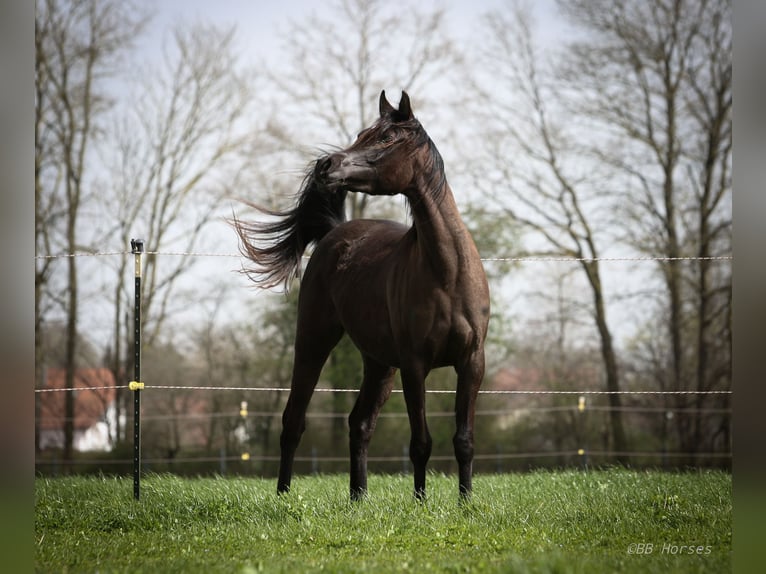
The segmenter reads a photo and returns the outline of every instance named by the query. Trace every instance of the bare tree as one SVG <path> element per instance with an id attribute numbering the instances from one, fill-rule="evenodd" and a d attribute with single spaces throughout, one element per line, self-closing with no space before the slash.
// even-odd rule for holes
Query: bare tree
<path id="1" fill-rule="evenodd" d="M 427 106 L 428 93 L 433 93 L 431 86 L 445 82 L 455 70 L 460 69 L 461 58 L 447 31 L 445 12 L 441 9 L 430 12 L 409 8 L 403 12 L 395 6 L 382 0 L 338 0 L 320 13 L 292 23 L 286 36 L 285 52 L 289 65 L 281 67 L 270 75 L 279 98 L 279 107 L 283 115 L 292 119 L 290 124 L 276 121 L 271 124 L 273 134 L 295 149 L 305 149 L 306 142 L 341 144 L 350 143 L 361 129 L 371 124 L 377 117 L 376 101 L 382 88 L 405 89 L 418 96 L 420 110 Z M 370 200 L 366 194 L 350 194 L 350 217 L 363 217 Z"/>
<path id="2" fill-rule="evenodd" d="M 60 238 L 59 247 L 72 254 L 81 247 L 78 235 L 78 221 L 87 192 L 89 150 L 93 140 L 98 134 L 98 117 L 109 107 L 109 101 L 102 89 L 101 81 L 114 70 L 115 59 L 123 53 L 140 30 L 143 20 L 135 15 L 128 3 L 105 0 L 46 0 L 37 3 L 35 26 L 36 60 L 36 152 L 35 156 L 36 248 L 45 249 L 52 247 L 54 234 Z M 66 348 L 66 388 L 74 387 L 77 351 L 77 334 L 79 291 L 76 258 L 70 257 L 67 261 L 65 310 L 67 327 Z M 74 394 L 67 391 L 65 400 L 64 457 L 71 460 L 74 428 Z M 49 263 L 44 261 L 38 264 L 36 275 L 36 326 L 40 326 L 43 289 L 50 275 Z"/>
<path id="3" fill-rule="evenodd" d="M 117 216 L 117 230 L 125 238 L 132 229 L 142 229 L 150 252 L 173 246 L 180 251 L 192 251 L 200 240 L 200 231 L 209 224 L 222 196 L 236 183 L 239 157 L 249 137 L 243 125 L 252 88 L 238 71 L 233 50 L 234 31 L 195 25 L 189 29 L 177 28 L 173 35 L 174 45 L 166 50 L 164 67 L 141 85 L 141 93 L 125 121 L 118 129 L 118 164 L 116 168 L 114 203 Z M 157 257 L 149 255 L 146 264 L 146 279 L 143 297 L 145 312 L 152 325 L 147 330 L 147 340 L 150 344 L 162 330 L 174 292 L 172 287 L 194 262 L 187 256 L 182 256 L 173 264 L 162 268 Z M 118 274 L 123 277 L 124 260 Z"/>
<path id="4" fill-rule="evenodd" d="M 164 49 L 164 59 L 159 67 L 145 66 L 149 73 L 135 86 L 136 92 L 112 126 L 113 150 L 106 160 L 109 170 L 104 186 L 112 192 L 103 197 L 102 208 L 110 224 L 106 231 L 109 237 L 117 236 L 126 244 L 129 237 L 142 237 L 149 252 L 171 250 L 189 254 L 202 245 L 206 229 L 220 214 L 221 200 L 239 185 L 248 159 L 245 154 L 253 142 L 252 120 L 250 116 L 253 94 L 252 82 L 240 65 L 235 52 L 235 30 L 198 24 L 176 27 Z M 190 255 L 164 256 L 146 254 L 142 292 L 145 345 L 155 344 L 163 334 L 168 320 L 187 305 L 180 291 L 183 281 L 199 260 Z M 132 283 L 129 279 L 131 256 L 126 253 L 118 257 L 114 266 L 112 333 L 110 368 L 118 378 L 129 369 L 132 342 L 129 316 L 132 308 Z M 119 410 L 126 406 L 124 392 L 117 400 Z"/>
<path id="5" fill-rule="evenodd" d="M 35 44 L 36 48 L 35 69 L 35 156 L 34 160 L 35 172 L 35 255 L 51 254 L 51 229 L 54 224 L 56 205 L 56 195 L 50 187 L 55 189 L 56 185 L 44 186 L 43 180 L 49 167 L 54 171 L 50 176 L 54 182 L 57 178 L 57 164 L 53 160 L 53 140 L 46 125 L 50 113 L 49 90 L 45 59 L 44 45 L 50 32 L 48 23 L 37 17 L 35 23 Z M 45 291 L 52 269 L 53 259 L 35 259 L 35 386 L 42 389 L 45 385 L 43 323 L 45 315 Z M 35 448 L 39 451 L 39 433 L 38 424 L 39 400 L 36 395 L 35 400 L 36 417 Z"/>
<path id="6" fill-rule="evenodd" d="M 732 37 L 730 3 L 726 1 L 713 2 L 702 14 L 699 33 L 695 39 L 695 61 L 688 72 L 689 90 L 685 98 L 685 107 L 694 119 L 693 130 L 696 142 L 685 153 L 690 183 L 694 191 L 692 212 L 696 211 L 696 221 L 690 225 L 696 246 L 697 264 L 696 281 L 693 286 L 697 298 L 696 345 L 697 360 L 695 389 L 699 391 L 730 387 L 732 331 L 731 326 L 731 275 L 725 267 L 722 276 L 720 266 L 715 270 L 709 257 L 731 253 L 731 210 L 730 206 L 732 185 L 731 167 L 732 153 Z M 698 412 L 695 418 L 692 444 L 703 446 L 702 420 L 699 411 L 703 406 L 704 395 L 697 395 L 695 403 Z M 728 436 L 728 426 L 724 431 Z"/>
<path id="7" fill-rule="evenodd" d="M 187 253 L 193 251 L 201 239 L 201 231 L 209 224 L 220 205 L 220 200 L 236 187 L 245 159 L 242 154 L 253 136 L 248 119 L 253 93 L 249 79 L 239 69 L 234 50 L 234 29 L 224 30 L 205 25 L 195 25 L 188 29 L 175 29 L 173 50 L 167 52 L 163 71 L 144 84 L 142 97 L 138 98 L 133 117 L 140 139 L 124 149 L 136 149 L 138 153 L 132 156 L 138 161 L 127 174 L 136 173 L 138 177 L 132 180 L 123 179 L 119 197 L 142 205 L 141 224 L 145 231 L 146 246 L 149 253 L 172 247 Z M 194 260 L 188 255 L 181 256 L 171 262 L 150 254 L 146 259 L 143 299 L 147 319 L 145 336 L 148 345 L 156 340 L 168 316 L 178 280 L 193 266 Z M 126 222 L 135 214 L 126 213 Z"/>
<path id="8" fill-rule="evenodd" d="M 487 136 L 484 141 L 492 169 L 483 171 L 476 182 L 502 213 L 534 233 L 541 245 L 534 253 L 576 258 L 590 291 L 592 320 L 598 334 L 606 390 L 614 392 L 621 390 L 617 358 L 607 316 L 606 299 L 600 263 L 599 235 L 593 221 L 600 221 L 593 204 L 602 186 L 597 173 L 586 174 L 578 168 L 585 153 L 583 145 L 566 129 L 553 91 L 545 76 L 532 33 L 530 12 L 517 5 L 508 12 L 491 13 L 485 20 L 488 43 L 483 55 L 484 67 L 492 72 L 490 88 L 480 90 L 481 114 L 486 114 Z M 619 453 L 627 451 L 619 394 L 609 394 L 613 449 Z M 498 84 L 507 87 L 508 99 L 496 98 Z M 509 150 L 517 151 L 516 162 L 509 156 Z"/>
<path id="9" fill-rule="evenodd" d="M 671 351 L 662 388 L 669 390 L 706 390 L 730 386 L 731 306 L 731 272 L 708 258 L 729 253 L 731 230 L 731 93 L 732 63 L 731 1 L 727 0 L 574 1 L 560 3 L 569 18 L 588 33 L 588 41 L 574 43 L 567 76 L 588 119 L 615 135 L 609 146 L 601 146 L 598 155 L 601 161 L 617 168 L 617 176 L 628 183 L 630 194 L 623 203 L 632 222 L 630 241 L 640 251 L 669 258 L 659 264 L 667 295 L 667 332 Z M 675 418 L 682 450 L 693 453 L 703 445 L 700 414 L 692 418 L 681 416 Z M 700 395 L 692 399 L 679 395 L 675 401 L 676 408 L 702 407 L 704 398 Z M 699 257 L 692 267 L 679 260 L 683 256 Z"/>

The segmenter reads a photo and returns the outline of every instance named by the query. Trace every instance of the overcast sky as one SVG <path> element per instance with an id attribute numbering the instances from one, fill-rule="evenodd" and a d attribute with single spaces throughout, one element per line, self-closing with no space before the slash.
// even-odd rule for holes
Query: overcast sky
<path id="1" fill-rule="evenodd" d="M 145 45 L 146 51 L 159 49 L 163 34 L 178 22 L 204 21 L 223 25 L 236 24 L 245 59 L 257 60 L 261 58 L 271 60 L 278 58 L 290 20 L 301 20 L 311 14 L 318 14 L 333 2 L 326 0 L 220 0 L 214 2 L 208 0 L 142 0 L 155 14 L 148 32 Z M 440 6 L 445 8 L 451 31 L 458 39 L 468 42 L 479 33 L 479 20 L 484 13 L 509 3 L 509 0 L 389 0 L 388 4 L 399 5 L 405 11 L 408 7 L 423 9 Z M 555 42 L 564 28 L 558 15 L 554 0 L 537 0 L 530 3 L 534 8 L 540 27 L 542 41 Z"/>

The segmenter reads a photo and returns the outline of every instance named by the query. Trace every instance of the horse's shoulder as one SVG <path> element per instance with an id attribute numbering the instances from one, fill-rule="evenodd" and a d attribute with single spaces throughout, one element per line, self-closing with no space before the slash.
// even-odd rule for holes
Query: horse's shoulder
<path id="1" fill-rule="evenodd" d="M 321 253 L 323 258 L 334 260 L 334 264 L 328 262 L 329 266 L 337 271 L 349 270 L 353 268 L 357 269 L 378 263 L 394 250 L 395 246 L 399 243 L 409 228 L 399 223 L 385 220 L 367 219 L 355 219 L 339 225 L 324 237 L 315 250 L 316 255 Z"/>
<path id="2" fill-rule="evenodd" d="M 388 220 L 370 219 L 355 219 L 343 223 L 337 226 L 323 238 L 322 243 L 328 244 L 328 246 L 345 244 L 350 241 L 356 243 L 360 242 L 376 244 L 382 244 L 400 239 L 410 228 L 400 223 Z"/>

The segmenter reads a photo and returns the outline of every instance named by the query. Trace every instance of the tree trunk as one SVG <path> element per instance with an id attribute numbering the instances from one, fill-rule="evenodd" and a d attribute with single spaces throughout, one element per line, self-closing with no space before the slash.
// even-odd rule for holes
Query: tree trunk
<path id="1" fill-rule="evenodd" d="M 121 294 L 122 281 L 118 281 L 115 287 L 115 306 L 113 318 L 114 324 L 112 348 L 113 348 L 113 354 L 110 367 L 115 383 L 118 387 L 120 379 L 124 376 L 125 368 L 121 359 L 122 339 L 122 331 L 121 316 L 123 312 Z M 114 402 L 115 414 L 114 440 L 115 446 L 121 442 L 122 430 L 121 420 L 122 396 L 123 389 L 116 389 Z M 124 275 L 126 264 L 125 256 L 122 256 L 120 268 L 120 275 Z"/>
<path id="2" fill-rule="evenodd" d="M 700 392 L 708 390 L 707 380 L 708 370 L 708 352 L 707 333 L 709 326 L 709 306 L 708 277 L 709 261 L 702 259 L 698 262 L 698 271 L 697 344 L 696 390 Z M 702 446 L 703 439 L 702 432 L 702 414 L 700 410 L 704 405 L 704 395 L 697 394 L 694 403 L 696 409 L 693 428 L 693 442 L 696 447 L 705 450 Z M 709 256 L 707 239 L 703 237 L 703 232 L 706 236 L 707 224 L 701 210 L 700 225 L 700 236 L 699 257 L 705 257 Z"/>
<path id="3" fill-rule="evenodd" d="M 608 395 L 610 407 L 610 421 L 614 452 L 618 453 L 615 458 L 621 464 L 627 464 L 627 459 L 623 453 L 627 452 L 627 442 L 622 421 L 621 398 L 617 393 L 620 389 L 619 382 L 619 372 L 615 352 L 613 346 L 611 333 L 608 327 L 600 277 L 600 273 L 598 261 L 583 262 L 585 271 L 593 291 L 595 320 L 601 343 L 601 353 L 604 365 L 606 382 L 606 387 L 612 394 Z"/>
<path id="4" fill-rule="evenodd" d="M 66 334 L 65 369 L 65 388 L 72 389 L 75 385 L 77 363 L 76 359 L 77 347 L 77 279 L 76 258 L 71 256 L 68 260 L 68 300 Z M 73 446 L 75 426 L 75 392 L 69 389 L 65 393 L 64 447 L 63 458 L 65 463 L 73 460 Z M 74 228 L 72 227 L 69 234 L 69 248 L 71 253 L 75 251 L 74 238 Z"/>

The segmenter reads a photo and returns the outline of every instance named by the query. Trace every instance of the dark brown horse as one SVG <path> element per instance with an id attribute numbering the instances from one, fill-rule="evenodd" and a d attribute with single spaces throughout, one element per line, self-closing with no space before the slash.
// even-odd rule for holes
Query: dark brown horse
<path id="1" fill-rule="evenodd" d="M 457 372 L 456 427 L 453 443 L 459 470 L 459 493 L 465 497 L 471 493 L 475 401 L 485 370 L 484 347 L 490 311 L 488 284 L 477 249 L 460 216 L 437 149 L 411 111 L 409 96 L 404 91 L 397 110 L 386 100 L 384 91 L 380 97 L 380 118 L 347 149 L 318 159 L 307 175 L 296 207 L 286 212 L 268 212 L 280 218 L 267 224 L 235 222 L 244 254 L 256 264 L 251 277 L 266 286 L 288 281 L 298 273 L 301 256 L 309 243 L 318 242 L 301 280 L 293 373 L 289 399 L 284 410 L 278 492 L 289 491 L 294 455 L 305 426 L 305 414 L 323 365 L 345 331 L 363 355 L 364 374 L 360 392 L 350 416 L 350 495 L 355 500 L 367 491 L 367 450 L 380 410 L 392 391 L 396 369 L 400 370 L 411 430 L 410 457 L 414 467 L 414 490 L 417 498 L 425 497 L 426 466 L 433 443 L 426 423 L 425 378 L 434 367 L 453 366 Z M 414 221 L 411 228 L 391 221 L 361 219 L 345 222 L 343 202 L 347 191 L 377 195 L 405 195 Z"/>

